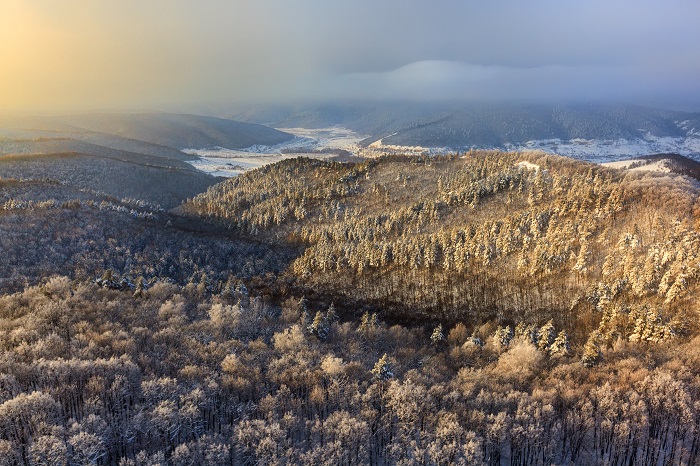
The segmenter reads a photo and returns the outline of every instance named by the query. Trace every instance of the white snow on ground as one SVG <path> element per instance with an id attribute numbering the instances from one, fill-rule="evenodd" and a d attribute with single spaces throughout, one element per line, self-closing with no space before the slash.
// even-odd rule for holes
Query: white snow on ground
<path id="1" fill-rule="evenodd" d="M 631 171 L 644 171 L 663 172 L 667 173 L 671 171 L 669 167 L 667 166 L 668 160 L 664 159 L 651 163 L 644 159 L 631 159 L 627 160 L 602 163 L 601 165 L 617 169 L 627 169 Z"/>
<path id="2" fill-rule="evenodd" d="M 381 139 L 366 147 L 362 147 L 358 144 L 367 137 L 342 127 L 335 127 L 313 129 L 303 128 L 281 128 L 281 130 L 297 136 L 290 141 L 274 146 L 254 146 L 239 150 L 217 148 L 211 149 L 189 149 L 184 152 L 200 157 L 191 163 L 194 167 L 216 176 L 231 177 L 261 166 L 291 157 L 305 156 L 323 159 L 332 157 L 333 154 L 316 152 L 325 149 L 342 149 L 358 156 L 371 158 L 389 154 L 431 155 L 455 152 L 455 148 L 439 147 L 399 146 L 383 144 Z M 502 147 L 492 147 L 491 149 L 515 151 L 529 151 L 538 150 L 548 153 L 563 155 L 578 159 L 601 163 L 630 159 L 657 153 L 677 153 L 700 161 L 700 133 L 690 126 L 687 122 L 676 122 L 689 133 L 687 137 L 658 137 L 647 133 L 637 139 L 596 140 L 579 139 L 566 140 L 554 139 L 529 141 L 521 144 L 506 144 Z M 655 167 L 647 164 L 635 170 L 662 170 L 662 166 Z"/>
<path id="3" fill-rule="evenodd" d="M 188 162 L 196 168 L 213 176 L 230 177 L 239 175 L 249 170 L 253 169 L 288 158 L 296 157 L 296 154 L 271 154 L 220 149 L 204 150 L 199 151 L 189 150 L 188 153 L 200 156 L 197 160 Z"/>
<path id="4" fill-rule="evenodd" d="M 298 137 L 308 139 L 313 141 L 312 149 L 342 149 L 354 153 L 359 146 L 359 142 L 367 137 L 356 133 L 351 130 L 337 126 L 327 128 L 314 129 L 298 128 L 277 128 L 281 131 L 293 134 Z"/>
<path id="5" fill-rule="evenodd" d="M 516 164 L 516 167 L 523 169 L 529 169 L 538 171 L 540 168 L 540 166 L 527 161 L 523 161 Z"/>
<path id="6" fill-rule="evenodd" d="M 529 141 L 523 144 L 506 144 L 504 149 L 517 151 L 530 150 L 541 150 L 545 152 L 596 162 L 603 162 L 612 161 L 657 153 L 676 153 L 700 160 L 700 138 L 692 137 L 681 138 L 659 137 L 647 134 L 642 138 L 631 140 L 624 139 L 610 140 L 588 140 L 582 139 L 564 140 L 554 139 Z"/>
<path id="7" fill-rule="evenodd" d="M 453 152 L 456 150 L 446 147 L 436 147 L 410 146 L 383 144 L 383 138 L 375 141 L 364 148 L 360 148 L 357 155 L 367 158 L 379 157 L 385 155 L 394 155 L 398 154 L 418 156 L 423 155 L 435 155 Z M 386 137 L 390 137 L 399 133 L 395 133 Z"/>
<path id="8" fill-rule="evenodd" d="M 671 169 L 667 165 L 667 160 L 659 160 L 657 162 L 645 165 L 634 167 L 629 170 L 633 171 L 649 171 L 670 173 Z"/>
<path id="9" fill-rule="evenodd" d="M 199 158 L 189 163 L 198 169 L 214 176 L 229 177 L 240 175 L 246 171 L 285 159 L 303 156 L 322 159 L 333 157 L 333 153 L 319 153 L 314 151 L 326 149 L 339 149 L 346 150 L 354 154 L 359 152 L 359 142 L 366 138 L 347 129 L 339 127 L 316 129 L 294 128 L 279 129 L 296 136 L 292 140 L 273 146 L 265 146 L 259 145 L 237 150 L 221 148 L 205 149 L 186 149 L 182 151 Z"/>
<path id="10" fill-rule="evenodd" d="M 621 169 L 627 169 L 632 165 L 636 163 L 646 163 L 641 159 L 630 159 L 626 160 L 611 162 L 605 162 L 600 165 L 606 166 L 610 168 Z"/>

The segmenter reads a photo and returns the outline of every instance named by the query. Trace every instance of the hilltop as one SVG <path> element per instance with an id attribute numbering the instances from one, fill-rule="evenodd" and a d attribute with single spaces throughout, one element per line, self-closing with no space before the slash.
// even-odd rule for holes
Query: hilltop
<path id="1" fill-rule="evenodd" d="M 202 149 L 218 147 L 230 149 L 239 149 L 257 145 L 273 145 L 290 140 L 293 136 L 265 126 L 206 116 L 177 114 L 106 114 L 96 115 L 84 115 L 63 117 L 58 120 L 62 123 L 84 130 L 113 135 L 177 149 Z"/>
<path id="2" fill-rule="evenodd" d="M 539 153 L 471 152 L 465 155 L 434 158 L 391 157 L 349 165 L 304 159 L 286 161 L 218 184 L 181 207 L 182 213 L 215 222 L 241 234 L 253 235 L 265 242 L 300 245 L 305 249 L 282 276 L 307 296 L 348 303 L 349 307 L 380 309 L 391 319 L 410 320 L 531 321 L 553 320 L 584 339 L 599 325 L 600 316 L 623 311 L 628 317 L 650 307 L 668 322 L 694 308 L 691 297 L 697 283 L 697 213 L 693 207 L 699 193 L 695 183 L 679 175 L 626 172 Z M 632 329 L 610 329 L 612 342 L 617 334 Z"/>

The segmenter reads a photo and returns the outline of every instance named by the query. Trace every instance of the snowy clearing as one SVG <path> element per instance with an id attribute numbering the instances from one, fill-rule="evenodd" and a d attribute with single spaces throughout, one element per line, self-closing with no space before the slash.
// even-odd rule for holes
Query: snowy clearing
<path id="1" fill-rule="evenodd" d="M 652 163 L 648 160 L 642 159 L 631 159 L 629 160 L 602 163 L 601 165 L 611 168 L 620 169 L 624 169 L 632 171 L 657 172 L 669 173 L 672 170 L 668 167 L 669 159 L 663 159 Z"/>
<path id="2" fill-rule="evenodd" d="M 281 131 L 289 133 L 301 138 L 313 141 L 309 148 L 318 150 L 327 149 L 339 149 L 346 150 L 354 154 L 359 147 L 359 143 L 368 136 L 358 134 L 349 129 L 338 126 L 316 129 L 298 128 L 277 128 Z"/>
<path id="3" fill-rule="evenodd" d="M 194 167 L 213 176 L 228 177 L 236 176 L 253 169 L 283 160 L 303 156 L 321 159 L 329 159 L 336 154 L 319 152 L 323 150 L 345 150 L 355 155 L 360 151 L 358 143 L 366 136 L 359 135 L 348 129 L 340 127 L 315 129 L 295 128 L 282 128 L 280 130 L 297 136 L 291 140 L 274 146 L 266 146 L 258 145 L 239 150 L 221 148 L 205 149 L 186 149 L 182 151 L 188 154 L 198 156 L 197 160 L 189 162 Z"/>
<path id="4" fill-rule="evenodd" d="M 529 141 L 523 144 L 505 144 L 504 149 L 512 151 L 539 150 L 546 152 L 594 162 L 609 162 L 657 153 L 675 153 L 696 159 L 700 159 L 700 138 L 694 137 L 657 137 L 646 133 L 644 137 L 632 140 L 622 139 L 612 140 L 582 139 L 562 140 L 558 139 L 538 140 Z"/>

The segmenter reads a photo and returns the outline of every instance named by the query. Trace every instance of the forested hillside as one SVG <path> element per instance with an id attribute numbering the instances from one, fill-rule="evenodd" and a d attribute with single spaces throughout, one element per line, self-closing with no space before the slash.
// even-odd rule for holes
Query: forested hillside
<path id="1" fill-rule="evenodd" d="M 120 198 L 49 179 L 0 179 L 0 278 L 0 436 L 0 465 L 62 464 L 139 465 L 428 464 L 549 465 L 553 464 L 666 465 L 698 464 L 700 452 L 700 363 L 697 301 L 700 242 L 697 180 L 681 175 L 617 170 L 541 153 L 474 152 L 435 158 L 389 157 L 352 164 L 294 158 L 221 182 L 170 213 L 142 199 Z"/>
<path id="2" fill-rule="evenodd" d="M 388 158 L 352 166 L 309 160 L 291 160 L 215 186 L 183 207 L 184 212 L 209 218 L 235 230 L 259 236 L 265 241 L 303 244 L 307 248 L 285 273 L 284 278 L 301 289 L 361 304 L 369 304 L 403 320 L 436 320 L 482 322 L 493 319 L 506 323 L 540 324 L 552 318 L 582 344 L 596 328 L 607 345 L 633 336 L 638 319 L 667 337 L 686 332 L 697 309 L 692 294 L 697 288 L 699 242 L 695 204 L 698 192 L 694 181 L 683 177 L 621 172 L 560 157 L 536 154 L 473 152 L 466 155 L 434 159 Z"/>
<path id="3" fill-rule="evenodd" d="M 36 284 L 55 274 L 62 274 L 81 281 L 91 281 L 108 270 L 134 283 L 139 279 L 151 281 L 160 277 L 186 284 L 191 281 L 226 282 L 231 275 L 248 278 L 281 271 L 296 253 L 288 248 L 263 244 L 253 239 L 226 236 L 216 229 L 201 228 L 169 214 L 157 205 L 142 199 L 119 198 L 91 190 L 74 188 L 53 180 L 34 180 L 0 179 L 0 249 L 3 259 L 0 263 L 0 292 L 15 291 L 29 284 Z"/>
<path id="4" fill-rule="evenodd" d="M 94 191 L 119 198 L 137 199 L 169 209 L 178 205 L 188 198 L 200 193 L 213 184 L 217 182 L 216 178 L 196 170 L 189 164 L 176 160 L 112 150 L 101 150 L 96 147 L 86 147 L 83 152 L 62 152 L 0 156 L 0 179 L 9 179 L 29 181 L 53 180 L 69 189 Z M 5 196 L 11 194 L 6 191 Z"/>
<path id="5" fill-rule="evenodd" d="M 213 177 L 185 162 L 198 159 L 181 151 L 186 148 L 202 149 L 218 147 L 243 148 L 255 145 L 273 145 L 290 140 L 293 136 L 268 127 L 203 116 L 171 114 L 94 114 L 33 117 L 12 117 L 0 115 L 0 179 L 6 178 L 39 180 L 46 179 L 56 180 L 72 188 L 92 190 L 120 198 L 138 199 L 170 209 L 201 192 L 218 181 Z"/>
<path id="6" fill-rule="evenodd" d="M 293 136 L 265 126 L 206 116 L 183 114 L 151 113 L 139 114 L 93 114 L 58 117 L 58 122 L 75 127 L 76 129 L 108 134 L 178 149 L 192 148 L 197 149 L 211 148 L 218 146 L 231 149 L 249 147 L 257 144 L 273 145 L 290 140 Z"/>

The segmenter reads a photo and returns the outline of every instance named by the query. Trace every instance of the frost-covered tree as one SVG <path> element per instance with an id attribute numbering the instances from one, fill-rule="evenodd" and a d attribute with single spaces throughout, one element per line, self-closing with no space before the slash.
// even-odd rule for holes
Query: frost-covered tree
<path id="1" fill-rule="evenodd" d="M 143 276 L 139 276 L 136 280 L 135 287 L 133 295 L 135 298 L 139 298 L 143 297 L 143 295 L 147 288 L 147 285 L 145 280 Z"/>
<path id="2" fill-rule="evenodd" d="M 380 380 L 385 381 L 390 379 L 394 377 L 393 368 L 389 356 L 385 353 L 378 361 L 374 366 L 371 372 L 373 376 L 376 380 Z"/>
<path id="3" fill-rule="evenodd" d="M 379 323 L 378 318 L 376 313 L 365 312 L 362 316 L 360 325 L 357 331 L 364 332 L 369 332 L 379 327 Z"/>
<path id="4" fill-rule="evenodd" d="M 443 324 L 439 324 L 433 331 L 430 338 L 431 342 L 433 345 L 437 345 L 444 341 L 445 340 L 445 336 L 443 332 L 442 325 Z"/>
<path id="5" fill-rule="evenodd" d="M 78 464 L 87 466 L 97 464 L 98 460 L 106 455 L 107 451 L 107 447 L 102 440 L 96 435 L 85 432 L 80 432 L 67 439 L 72 449 L 76 463 Z"/>
<path id="6" fill-rule="evenodd" d="M 320 340 L 325 340 L 329 336 L 330 330 L 330 325 L 325 315 L 320 311 L 318 311 L 315 316 L 314 320 L 312 322 L 307 328 L 307 332 L 311 335 L 315 336 Z"/>
<path id="7" fill-rule="evenodd" d="M 562 356 L 566 356 L 570 355 L 571 350 L 567 333 L 563 330 L 559 332 L 559 333 L 555 339 L 552 343 L 549 348 L 549 354 L 554 357 Z"/>
<path id="8" fill-rule="evenodd" d="M 53 435 L 46 435 L 36 438 L 29 449 L 29 454 L 31 465 L 62 466 L 68 464 L 68 449 L 64 440 Z"/>
<path id="9" fill-rule="evenodd" d="M 311 319 L 309 314 L 308 307 L 308 302 L 306 298 L 302 296 L 297 304 L 297 310 L 300 320 L 300 324 L 302 328 L 306 328 L 309 324 Z"/>
<path id="10" fill-rule="evenodd" d="M 330 323 L 338 322 L 339 318 L 334 305 L 335 304 L 331 303 L 326 313 L 326 320 Z"/>
<path id="11" fill-rule="evenodd" d="M 481 337 L 477 334 L 476 329 L 472 334 L 469 339 L 470 342 L 477 347 L 483 347 L 485 344 Z"/>
<path id="12" fill-rule="evenodd" d="M 634 328 L 629 336 L 629 342 L 640 342 L 659 343 L 670 339 L 674 337 L 676 332 L 670 323 L 666 322 L 661 313 L 658 309 L 649 307 L 640 309 L 635 312 L 636 318 L 634 322 Z"/>
<path id="13" fill-rule="evenodd" d="M 552 320 L 550 320 L 539 329 L 539 337 L 537 342 L 537 346 L 540 351 L 545 352 L 549 351 L 557 336 L 554 325 Z"/>
<path id="14" fill-rule="evenodd" d="M 496 330 L 493 336 L 493 340 L 495 345 L 499 348 L 503 349 L 508 347 L 510 343 L 513 338 L 513 332 L 511 326 L 499 326 Z"/>
<path id="15" fill-rule="evenodd" d="M 589 337 L 583 349 L 583 354 L 581 358 L 581 362 L 585 367 L 590 368 L 595 366 L 602 362 L 603 358 L 602 350 L 601 350 L 599 342 L 600 337 L 598 332 L 594 331 Z"/>
<path id="16" fill-rule="evenodd" d="M 537 346 L 539 338 L 539 329 L 533 324 L 526 324 L 521 322 L 516 325 L 514 333 L 514 338 L 532 343 L 533 345 Z"/>

